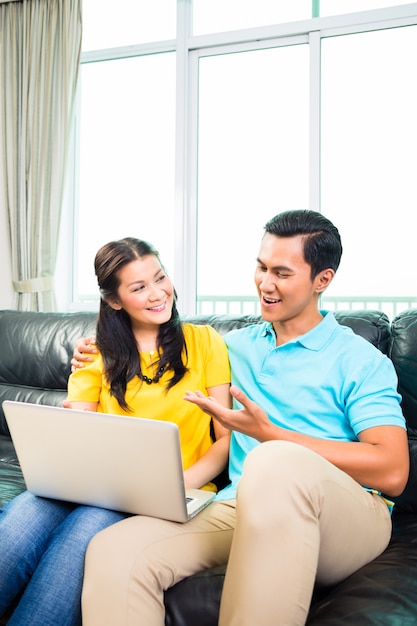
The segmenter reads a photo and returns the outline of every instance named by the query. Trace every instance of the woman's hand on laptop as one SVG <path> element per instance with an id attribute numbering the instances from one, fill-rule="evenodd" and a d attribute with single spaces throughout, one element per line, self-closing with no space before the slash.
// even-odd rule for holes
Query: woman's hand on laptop
<path id="1" fill-rule="evenodd" d="M 68 400 L 64 400 L 62 406 L 65 408 L 79 410 L 90 411 L 95 412 L 97 411 L 98 403 L 96 402 L 72 402 Z"/>
<path id="2" fill-rule="evenodd" d="M 73 357 L 71 361 L 71 372 L 74 372 L 76 369 L 84 367 L 84 363 L 92 361 L 92 358 L 88 355 L 97 353 L 97 349 L 95 343 L 97 338 L 93 337 L 81 338 L 76 341 L 76 345 L 74 349 Z"/>

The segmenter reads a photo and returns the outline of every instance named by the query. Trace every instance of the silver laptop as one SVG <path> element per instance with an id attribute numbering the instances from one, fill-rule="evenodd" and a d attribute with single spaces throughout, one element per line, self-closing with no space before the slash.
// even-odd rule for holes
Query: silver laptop
<path id="1" fill-rule="evenodd" d="M 178 522 L 185 522 L 202 510 L 214 497 L 215 493 L 199 489 L 184 490 L 184 484 L 178 426 L 171 422 L 121 416 L 4 400 L 2 405 L 28 491 L 40 496 L 166 519 Z"/>

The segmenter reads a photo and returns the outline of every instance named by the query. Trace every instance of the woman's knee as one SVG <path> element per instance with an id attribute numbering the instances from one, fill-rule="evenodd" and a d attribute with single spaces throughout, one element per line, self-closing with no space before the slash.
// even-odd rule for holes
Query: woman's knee
<path id="1" fill-rule="evenodd" d="M 79 533 L 81 536 L 90 537 L 112 525 L 126 518 L 127 514 L 96 507 L 84 506 L 78 506 L 71 514 L 68 518 L 68 525 L 72 526 L 74 533 Z"/>
<path id="2" fill-rule="evenodd" d="M 2 543 L 6 542 L 10 543 L 10 537 L 13 538 L 13 543 L 24 545 L 27 541 L 32 545 L 45 545 L 51 535 L 54 531 L 68 516 L 71 512 L 71 508 L 55 501 L 37 497 L 27 491 L 18 496 L 5 507 L 0 517 L 0 536 Z"/>

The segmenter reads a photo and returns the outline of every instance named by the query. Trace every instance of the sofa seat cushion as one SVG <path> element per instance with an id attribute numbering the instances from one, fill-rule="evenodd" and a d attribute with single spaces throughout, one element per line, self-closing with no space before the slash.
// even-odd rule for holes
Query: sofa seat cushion
<path id="1" fill-rule="evenodd" d="M 0 435 L 0 482 L 1 486 L 0 495 L 0 507 L 17 495 L 25 490 L 25 483 L 23 477 L 16 455 L 14 447 L 10 439 L 4 435 Z"/>
<path id="2" fill-rule="evenodd" d="M 392 539 L 388 547 L 379 557 L 356 572 L 331 590 L 320 600 L 312 605 L 307 626 L 332 626 L 336 624 L 370 626 L 410 626 L 416 624 L 417 608 L 417 579 L 416 575 L 417 561 L 417 522 L 414 514 L 394 514 Z"/>
<path id="3" fill-rule="evenodd" d="M 415 626 L 417 613 L 417 520 L 414 514 L 393 513 L 393 534 L 388 548 L 376 559 L 333 588 L 316 588 L 306 626 L 331 626 L 351 624 L 353 626 Z M 220 601 L 226 567 L 222 565 L 200 572 L 180 582 L 165 593 L 166 617 L 165 626 L 189 626 L 194 623 L 203 626 L 217 626 Z M 276 625 L 280 624 L 278 615 Z"/>

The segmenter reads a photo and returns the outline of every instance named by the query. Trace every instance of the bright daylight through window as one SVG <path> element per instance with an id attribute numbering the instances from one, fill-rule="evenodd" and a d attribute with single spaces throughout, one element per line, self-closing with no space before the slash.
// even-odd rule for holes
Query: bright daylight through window
<path id="1" fill-rule="evenodd" d="M 259 240 L 265 221 L 281 210 L 307 208 L 321 211 L 339 226 L 345 246 L 341 267 L 322 303 L 325 308 L 371 308 L 383 310 L 390 316 L 417 303 L 413 272 L 411 219 L 417 199 L 415 185 L 417 131 L 416 112 L 417 4 L 379 0 L 305 0 L 294 3 L 282 0 L 192 0 L 118 1 L 116 14 L 111 1 L 84 0 L 84 33 L 80 93 L 76 127 L 74 221 L 74 281 L 72 308 L 97 308 L 98 293 L 93 270 L 94 253 L 104 242 L 129 235 L 151 240 L 159 250 L 178 291 L 180 312 L 257 312 L 257 299 L 252 279 Z"/>

